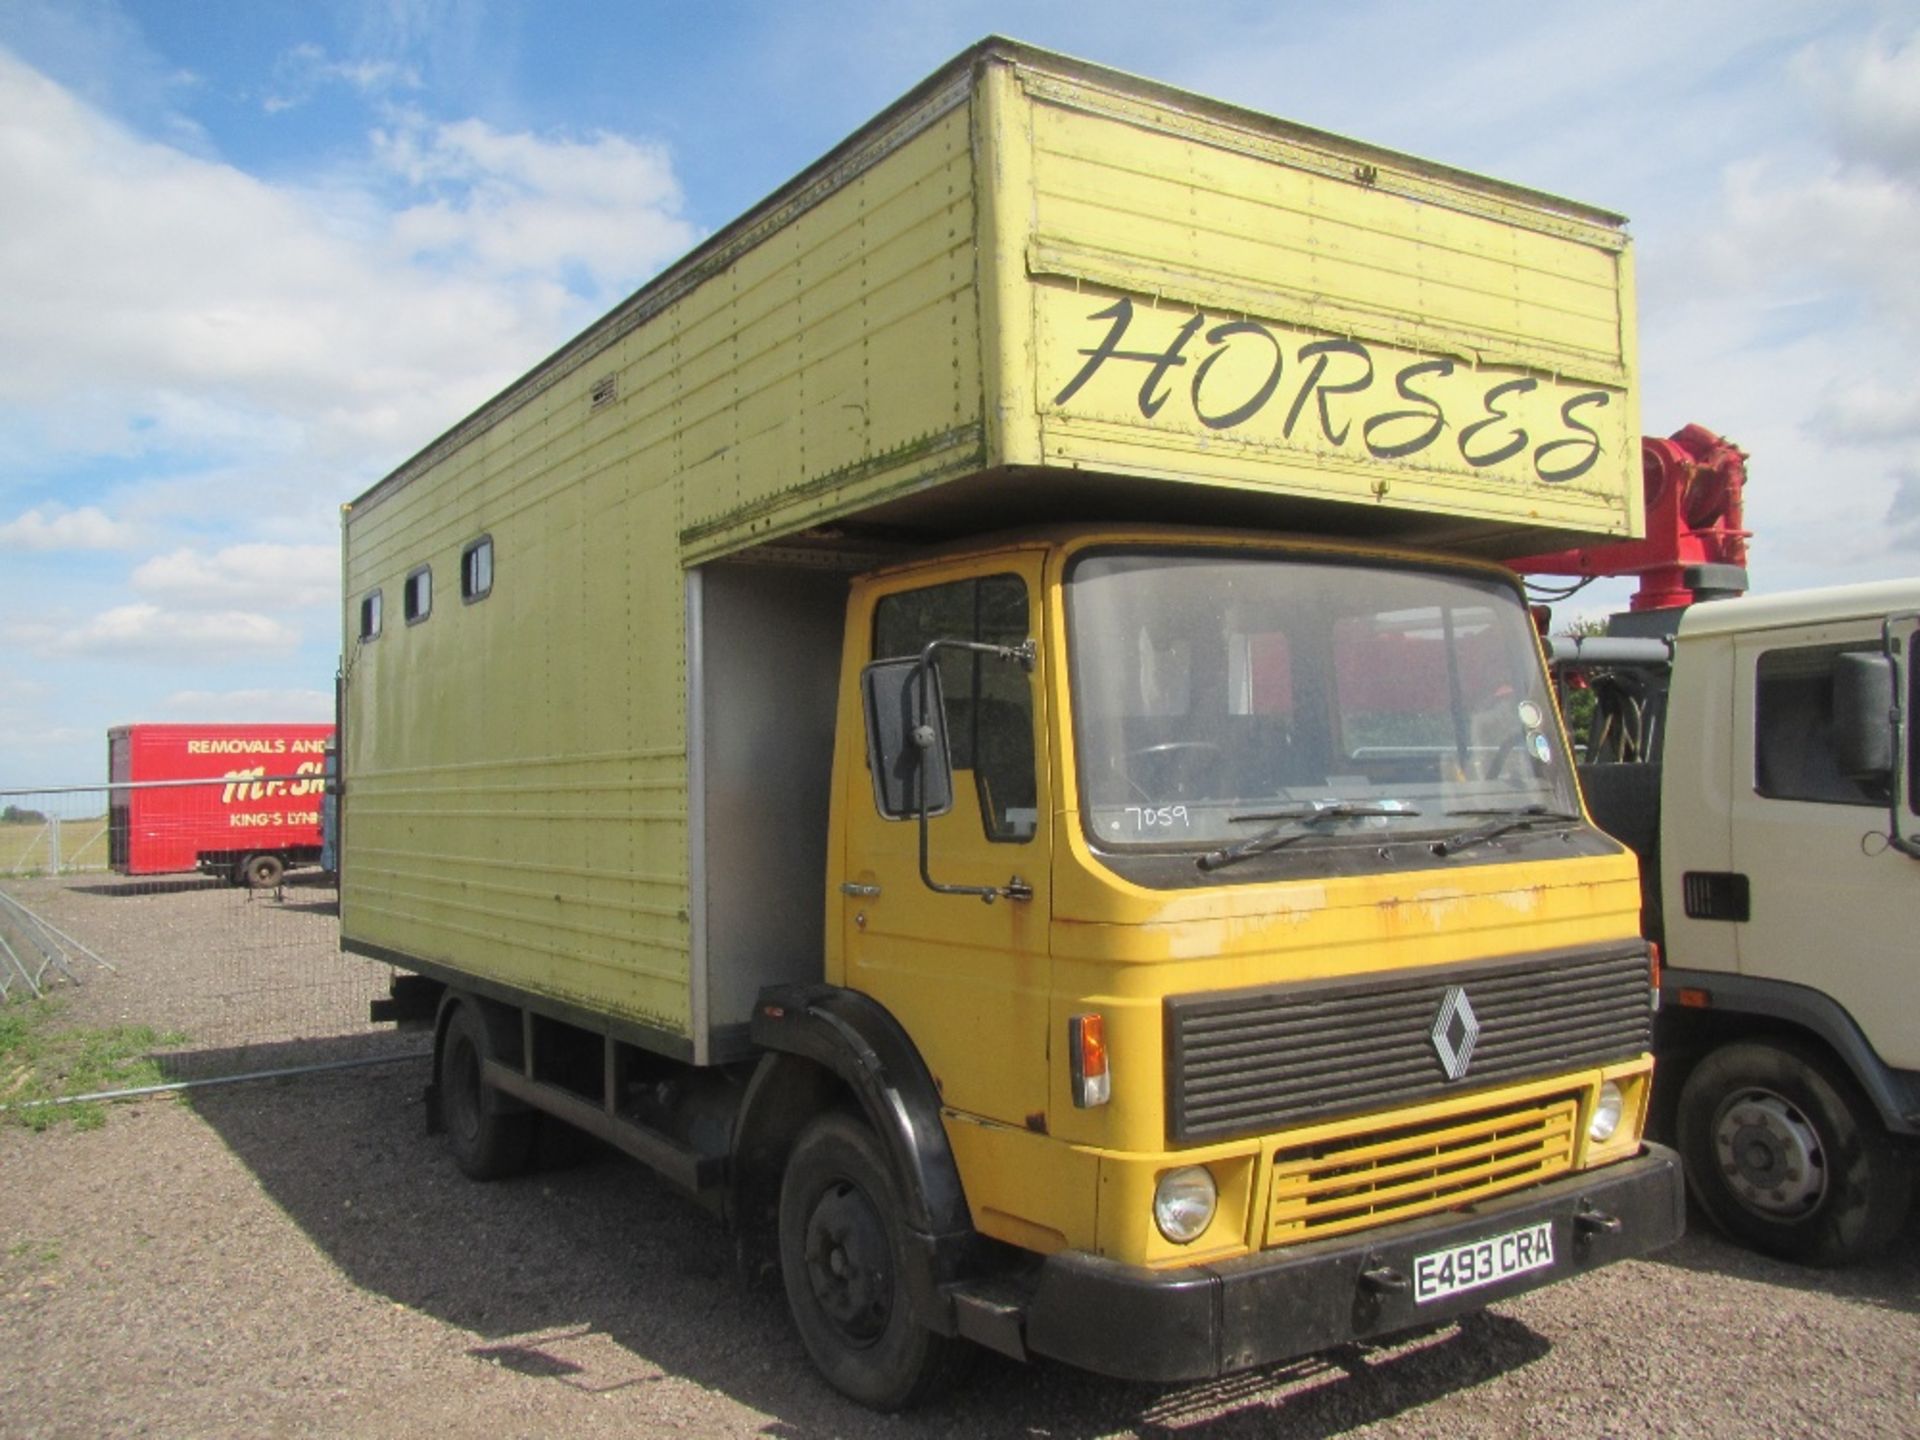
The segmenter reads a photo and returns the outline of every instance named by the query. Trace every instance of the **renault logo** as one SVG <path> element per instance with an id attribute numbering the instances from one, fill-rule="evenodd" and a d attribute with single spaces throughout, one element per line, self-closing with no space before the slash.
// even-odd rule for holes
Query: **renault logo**
<path id="1" fill-rule="evenodd" d="M 1449 1081 L 1458 1081 L 1467 1074 L 1479 1032 L 1479 1024 L 1464 989 L 1458 986 L 1451 986 L 1444 995 L 1431 1032 L 1431 1042 Z"/>

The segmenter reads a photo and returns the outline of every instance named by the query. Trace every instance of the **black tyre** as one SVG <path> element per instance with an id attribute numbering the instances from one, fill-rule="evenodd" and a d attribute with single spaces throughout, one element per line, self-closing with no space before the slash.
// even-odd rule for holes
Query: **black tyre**
<path id="1" fill-rule="evenodd" d="M 967 1342 L 934 1334 L 913 1314 L 904 1275 L 908 1257 L 899 1189 L 879 1141 L 870 1128 L 847 1115 L 832 1112 L 813 1120 L 796 1143 L 783 1178 L 779 1209 L 779 1249 L 785 1292 L 803 1343 L 816 1366 L 836 1389 L 867 1406 L 888 1411 L 905 1409 L 929 1399 L 954 1383 L 972 1357 Z"/>
<path id="2" fill-rule="evenodd" d="M 285 865 L 280 856 L 273 854 L 254 854 L 246 857 L 239 866 L 241 883 L 251 888 L 270 888 L 279 884 L 285 873 Z"/>
<path id="3" fill-rule="evenodd" d="M 441 1113 L 451 1153 L 460 1170 L 474 1179 L 493 1180 L 523 1173 L 531 1166 L 539 1116 L 533 1111 L 503 1111 L 501 1096 L 484 1083 L 482 1061 L 492 1053 L 483 1018 L 472 1003 L 461 1003 L 451 1016 L 441 1049 L 440 1080 Z"/>
<path id="4" fill-rule="evenodd" d="M 1803 1264 L 1834 1267 L 1867 1257 L 1896 1237 L 1912 1205 L 1913 1162 L 1892 1142 L 1859 1087 L 1825 1053 L 1791 1042 L 1740 1042 L 1710 1052 L 1690 1072 L 1680 1094 L 1677 1117 L 1678 1140 L 1692 1194 L 1711 1219 L 1729 1237 L 1758 1251 Z"/>

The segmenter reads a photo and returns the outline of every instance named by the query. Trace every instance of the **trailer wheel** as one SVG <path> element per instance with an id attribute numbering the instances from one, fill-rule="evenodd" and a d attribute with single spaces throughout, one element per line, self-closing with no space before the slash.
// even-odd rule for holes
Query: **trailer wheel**
<path id="1" fill-rule="evenodd" d="M 1739 1042 L 1711 1052 L 1690 1071 L 1679 1098 L 1676 1128 L 1690 1190 L 1715 1224 L 1731 1238 L 1761 1252 L 1807 1265 L 1838 1266 L 1864 1258 L 1891 1241 L 1901 1228 L 1912 1202 L 1913 1166 L 1879 1124 L 1877 1115 L 1853 1081 L 1823 1054 L 1795 1043 Z"/>
<path id="2" fill-rule="evenodd" d="M 259 853 L 246 856 L 238 868 L 241 883 L 248 887 L 258 889 L 270 888 L 280 883 L 285 873 L 285 864 L 279 855 L 268 853 Z"/>
<path id="3" fill-rule="evenodd" d="M 800 1337 L 813 1362 L 835 1389 L 864 1404 L 884 1411 L 904 1410 L 933 1397 L 957 1380 L 972 1355 L 966 1342 L 932 1333 L 913 1315 L 905 1275 L 909 1260 L 898 1188 L 878 1138 L 866 1124 L 834 1111 L 813 1120 L 794 1145 L 782 1182 L 779 1209 L 779 1246 L 784 1288 Z"/>
<path id="4" fill-rule="evenodd" d="M 492 1053 L 482 1016 L 471 1002 L 456 1006 L 442 1042 L 439 1071 L 442 1113 L 450 1150 L 458 1167 L 471 1178 L 489 1181 L 523 1173 L 531 1165 L 538 1115 L 531 1111 L 502 1111 L 498 1094 L 484 1083 L 482 1064 Z"/>

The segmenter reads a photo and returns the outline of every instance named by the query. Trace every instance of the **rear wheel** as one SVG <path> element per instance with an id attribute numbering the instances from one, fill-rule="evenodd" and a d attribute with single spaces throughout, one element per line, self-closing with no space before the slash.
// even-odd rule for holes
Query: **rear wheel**
<path id="1" fill-rule="evenodd" d="M 471 1178 L 489 1181 L 522 1173 L 531 1165 L 538 1115 L 531 1111 L 504 1111 L 499 1093 L 484 1083 L 483 1062 L 492 1052 L 484 1021 L 473 1002 L 459 1004 L 450 1019 L 441 1050 L 439 1079 L 442 1115 L 451 1153 L 458 1167 Z"/>
<path id="2" fill-rule="evenodd" d="M 1713 1221 L 1728 1237 L 1763 1252 L 1803 1264 L 1833 1266 L 1865 1258 L 1895 1238 L 1912 1204 L 1912 1161 L 1895 1145 L 1857 1085 L 1827 1055 L 1795 1043 L 1740 1042 L 1710 1052 L 1688 1075 L 1679 1099 L 1676 1129 L 1690 1189 Z"/>
<path id="3" fill-rule="evenodd" d="M 879 1140 L 869 1127 L 847 1115 L 832 1112 L 815 1119 L 796 1142 L 783 1179 L 779 1211 L 779 1241 L 782 1275 L 789 1305 L 808 1355 L 833 1386 L 855 1400 L 881 1410 L 901 1410 L 931 1398 L 956 1380 L 972 1355 L 965 1342 L 933 1333 L 913 1315 L 905 1277 L 909 1260 L 899 1191 Z"/>

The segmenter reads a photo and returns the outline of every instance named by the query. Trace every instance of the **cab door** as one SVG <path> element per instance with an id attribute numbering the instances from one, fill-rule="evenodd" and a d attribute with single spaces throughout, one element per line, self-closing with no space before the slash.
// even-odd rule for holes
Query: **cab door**
<path id="1" fill-rule="evenodd" d="M 1752 723 L 1735 725 L 1731 841 L 1733 870 L 1747 878 L 1751 911 L 1736 933 L 1742 973 L 1808 987 L 1832 997 L 1855 1020 L 1883 1061 L 1899 1069 L 1920 1068 L 1920 1009 L 1910 1002 L 1920 969 L 1912 957 L 1912 937 L 1920 916 L 1920 862 L 1887 844 L 1891 804 L 1884 788 L 1847 777 L 1840 769 L 1834 743 L 1833 677 L 1836 657 L 1848 651 L 1880 651 L 1882 622 L 1868 619 L 1741 636 L 1736 647 L 1735 717 Z M 1911 793 L 1900 798 L 1903 809 L 1912 809 Z"/>
<path id="2" fill-rule="evenodd" d="M 945 885 L 1028 888 L 1030 897 L 994 899 L 935 893 L 921 879 L 918 813 L 888 816 L 863 765 L 845 765 L 843 864 L 832 902 L 839 905 L 845 984 L 876 999 L 903 1024 L 926 1060 L 947 1106 L 962 1112 L 1021 1125 L 1046 1112 L 1048 850 L 1052 825 L 1044 744 L 1047 655 L 1039 652 L 1034 669 L 989 656 L 941 650 L 938 661 L 953 770 L 952 805 L 929 822 L 929 875 Z M 1013 646 L 1040 635 L 1041 555 L 1038 550 L 1010 552 L 882 580 L 854 598 L 851 643 L 859 643 L 864 622 L 865 661 L 917 655 L 936 638 Z"/>

